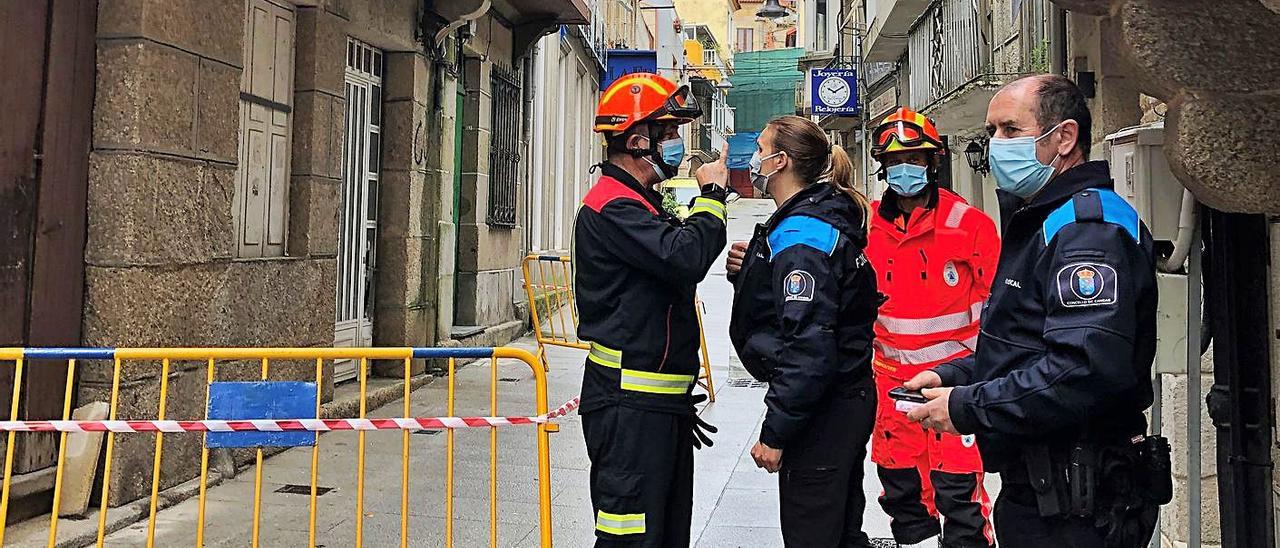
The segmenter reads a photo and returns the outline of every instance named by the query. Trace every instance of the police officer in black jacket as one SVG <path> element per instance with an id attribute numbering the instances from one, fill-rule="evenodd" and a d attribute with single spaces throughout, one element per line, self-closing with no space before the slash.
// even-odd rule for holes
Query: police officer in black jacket
<path id="1" fill-rule="evenodd" d="M 760 135 L 751 171 L 756 189 L 769 192 L 780 205 L 767 224 L 759 226 L 750 244 L 735 244 L 727 265 L 735 291 L 729 334 L 743 364 L 755 378 L 770 383 L 765 398 L 767 410 L 758 442 L 751 451 L 757 465 L 779 475 L 782 534 L 787 547 L 806 548 L 870 547 L 861 523 L 866 501 L 862 486 L 863 466 L 876 408 L 871 366 L 873 327 L 879 303 L 873 270 L 863 253 L 866 243 L 867 201 L 852 185 L 852 167 L 842 148 L 833 148 L 818 125 L 804 118 L 788 116 L 772 120 Z"/>
<path id="2" fill-rule="evenodd" d="M 990 298 L 983 312 L 976 354 L 968 359 L 942 365 L 911 380 L 906 387 L 923 390 L 929 402 L 908 417 L 938 431 L 977 435 L 986 470 L 1000 473 L 1003 481 L 995 511 L 997 542 L 1011 548 L 1047 546 L 1136 548 L 1150 541 L 1159 505 L 1167 502 L 1168 454 L 1162 438 L 1146 437 L 1145 411 L 1152 403 L 1151 369 L 1155 347 L 1156 285 L 1152 237 L 1133 208 L 1114 192 L 1106 162 L 1087 161 L 1092 119 L 1080 89 L 1060 75 L 1042 75 L 1018 80 L 1001 89 L 990 102 L 986 124 L 991 135 L 989 160 L 1000 191 L 1004 244 Z"/>

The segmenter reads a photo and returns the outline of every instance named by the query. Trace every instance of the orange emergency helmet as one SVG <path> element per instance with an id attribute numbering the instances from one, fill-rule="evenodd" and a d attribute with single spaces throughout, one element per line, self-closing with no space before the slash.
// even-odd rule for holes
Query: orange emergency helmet
<path id="1" fill-rule="evenodd" d="M 684 125 L 702 116 L 702 111 L 687 86 L 679 86 L 662 76 L 652 73 L 632 73 L 619 78 L 604 91 L 599 102 L 594 127 L 594 132 L 623 132 L 635 124 L 644 121 L 666 121 Z"/>
<path id="2" fill-rule="evenodd" d="M 946 154 L 941 137 L 933 123 L 929 118 L 906 107 L 899 107 L 895 112 L 887 116 L 875 129 L 871 135 L 871 156 L 878 159 L 884 154 L 889 153 L 911 151 L 923 151 L 941 154 Z"/>

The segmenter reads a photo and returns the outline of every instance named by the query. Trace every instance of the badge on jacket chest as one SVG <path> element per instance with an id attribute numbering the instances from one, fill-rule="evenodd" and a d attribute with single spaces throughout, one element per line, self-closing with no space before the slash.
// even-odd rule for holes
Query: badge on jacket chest
<path id="1" fill-rule="evenodd" d="M 812 275 L 806 271 L 802 270 L 794 270 L 784 278 L 784 285 L 783 289 L 786 302 L 797 301 L 807 302 L 813 300 L 815 285 L 815 281 Z"/>
<path id="2" fill-rule="evenodd" d="M 1105 264 L 1080 263 L 1067 266 L 1059 271 L 1057 278 L 1057 284 L 1061 304 L 1066 307 L 1081 307 L 1111 305 L 1117 301 L 1117 275 L 1115 269 Z"/>
<path id="3" fill-rule="evenodd" d="M 945 265 L 943 271 L 943 279 L 946 284 L 951 287 L 957 286 L 960 280 L 959 272 L 953 261 L 948 261 Z"/>

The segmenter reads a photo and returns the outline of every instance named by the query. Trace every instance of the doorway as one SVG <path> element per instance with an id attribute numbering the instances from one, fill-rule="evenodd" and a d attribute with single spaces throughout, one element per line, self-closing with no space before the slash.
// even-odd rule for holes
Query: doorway
<path id="1" fill-rule="evenodd" d="M 339 230 L 338 270 L 335 333 L 335 345 L 347 347 L 372 346 L 379 176 L 381 159 L 381 110 L 383 83 L 383 55 L 380 50 L 353 39 L 348 39 L 345 76 L 346 120 L 343 156 L 342 202 Z M 335 382 L 349 381 L 358 375 L 357 362 L 353 360 L 335 362 Z"/>

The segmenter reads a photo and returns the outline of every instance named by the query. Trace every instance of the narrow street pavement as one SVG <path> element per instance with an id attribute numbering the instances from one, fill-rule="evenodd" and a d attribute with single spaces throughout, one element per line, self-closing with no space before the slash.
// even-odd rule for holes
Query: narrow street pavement
<path id="1" fill-rule="evenodd" d="M 701 411 L 704 418 L 720 428 L 713 447 L 697 452 L 693 538 L 697 547 L 782 547 L 778 519 L 776 478 L 756 468 L 749 454 L 764 412 L 764 387 L 753 382 L 734 357 L 727 333 L 732 292 L 720 260 L 700 288 L 717 397 Z M 503 546 L 538 546 L 535 439 L 530 428 L 515 426 L 500 428 L 498 464 L 499 544 Z M 560 420 L 561 432 L 552 435 L 553 514 L 555 547 L 587 547 L 593 543 L 593 520 L 587 485 L 588 464 L 577 415 Z M 357 535 L 357 434 L 344 432 L 321 436 L 318 486 L 331 489 L 318 498 L 317 544 L 328 547 L 353 546 Z M 284 491 L 308 485 L 312 449 L 299 447 L 268 459 L 263 469 L 262 546 L 301 546 L 308 540 L 308 489 L 296 495 Z M 363 532 L 364 546 L 397 546 L 400 533 L 401 433 L 375 432 L 366 435 Z M 408 505 L 410 546 L 442 546 L 445 533 L 445 490 L 447 433 L 433 432 L 410 435 L 410 500 Z M 455 432 L 454 546 L 486 546 L 489 541 L 489 430 L 474 429 Z M 206 546 L 250 546 L 254 479 L 252 467 L 209 491 L 205 535 Z M 532 414 L 534 382 L 527 365 L 504 361 L 499 366 L 500 414 Z M 549 403 L 553 408 L 577 395 L 585 351 L 550 348 Z M 489 367 L 483 360 L 457 370 L 457 415 L 489 415 Z M 195 539 L 197 501 L 193 498 L 159 513 L 156 546 L 191 545 Z M 755 224 L 764 221 L 773 209 L 772 201 L 741 200 L 730 206 L 730 241 L 748 239 Z M 413 416 L 444 415 L 448 381 L 442 377 L 411 394 Z M 864 487 L 868 500 L 865 529 L 874 538 L 889 538 L 888 520 L 874 501 L 880 489 L 869 462 Z M 145 546 L 146 519 L 109 536 L 108 546 Z M 403 402 L 395 401 L 372 414 L 383 417 L 400 416 Z M 512 344 L 533 351 L 536 347 L 531 335 Z"/>

